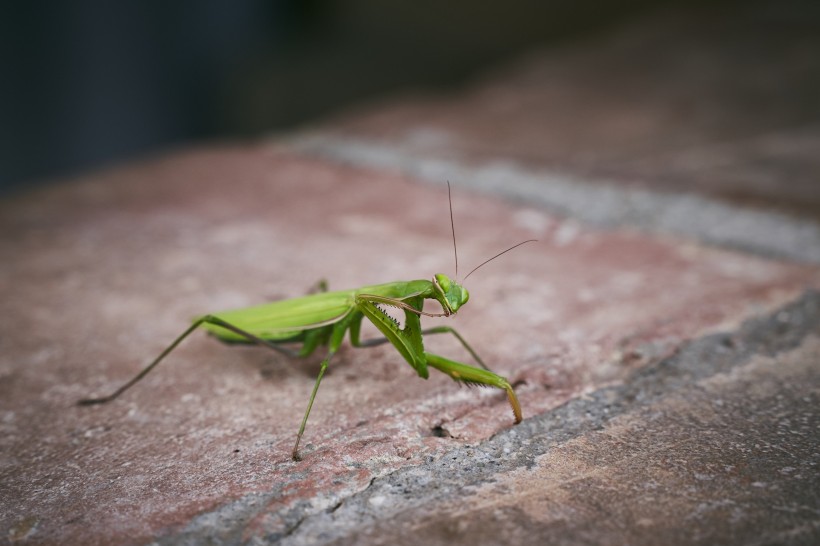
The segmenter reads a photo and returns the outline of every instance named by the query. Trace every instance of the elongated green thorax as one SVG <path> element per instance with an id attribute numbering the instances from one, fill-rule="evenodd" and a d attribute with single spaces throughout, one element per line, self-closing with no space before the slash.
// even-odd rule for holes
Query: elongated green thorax
<path id="1" fill-rule="evenodd" d="M 469 292 L 462 286 L 444 274 L 436 274 L 433 279 L 433 283 L 436 289 L 437 295 L 436 299 L 441 303 L 446 315 L 455 314 L 461 306 L 465 304 L 469 298 Z"/>

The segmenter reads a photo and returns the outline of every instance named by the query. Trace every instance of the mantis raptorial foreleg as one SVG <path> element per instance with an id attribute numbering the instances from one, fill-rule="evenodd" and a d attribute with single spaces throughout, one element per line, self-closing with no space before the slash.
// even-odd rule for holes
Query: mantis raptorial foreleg
<path id="1" fill-rule="evenodd" d="M 488 370 L 467 365 L 424 351 L 418 313 L 420 313 L 424 301 L 414 297 L 406 300 L 404 328 L 400 328 L 394 320 L 383 313 L 369 298 L 359 298 L 358 305 L 359 309 L 387 338 L 395 346 L 421 377 L 428 378 L 428 366 L 435 368 L 460 382 L 490 386 L 506 390 L 517 423 L 522 421 L 522 415 L 519 403 L 510 383 L 504 378 Z M 436 333 L 453 333 L 474 354 L 464 340 L 449 327 L 439 327 L 431 329 Z M 351 338 L 353 345 L 358 344 L 358 326 L 351 329 Z"/>

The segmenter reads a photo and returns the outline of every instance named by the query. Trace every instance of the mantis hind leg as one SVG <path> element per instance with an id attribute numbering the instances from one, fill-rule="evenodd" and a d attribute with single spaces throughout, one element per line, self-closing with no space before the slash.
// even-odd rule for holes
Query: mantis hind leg
<path id="1" fill-rule="evenodd" d="M 449 376 L 456 381 L 472 384 L 484 385 L 499 388 L 506 391 L 508 399 L 513 411 L 516 425 L 522 421 L 522 414 L 519 402 L 512 387 L 507 379 L 490 371 L 463 364 L 431 353 L 425 353 L 427 365 L 439 370 Z"/>
<path id="2" fill-rule="evenodd" d="M 130 380 L 124 384 L 111 394 L 103 397 L 83 399 L 77 402 L 80 405 L 92 405 L 106 403 L 112 401 L 138 382 L 144 377 L 154 368 L 191 333 L 204 323 L 213 324 L 222 327 L 238 334 L 253 342 L 263 345 L 283 354 L 290 356 L 294 356 L 293 352 L 252 334 L 240 328 L 211 315 L 207 315 L 198 319 L 178 337 L 149 364 Z"/>

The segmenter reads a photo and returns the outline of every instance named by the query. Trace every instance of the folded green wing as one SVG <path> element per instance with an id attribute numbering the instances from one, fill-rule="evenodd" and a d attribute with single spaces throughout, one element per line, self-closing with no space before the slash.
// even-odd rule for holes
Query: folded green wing
<path id="1" fill-rule="evenodd" d="M 244 330 L 269 341 L 285 340 L 297 337 L 306 330 L 335 323 L 340 320 L 352 310 L 354 305 L 354 292 L 348 291 L 322 293 L 240 309 L 209 314 Z M 243 336 L 216 325 L 205 323 L 203 328 L 225 341 L 248 341 Z"/>
<path id="2" fill-rule="evenodd" d="M 297 340 L 305 331 L 336 323 L 342 319 L 355 309 L 355 298 L 358 293 L 384 296 L 389 298 L 400 299 L 419 296 L 429 298 L 433 288 L 431 281 L 421 280 L 401 281 L 369 286 L 353 290 L 327 292 L 240 309 L 211 313 L 210 316 L 216 317 L 256 336 L 271 341 Z M 247 342 L 247 338 L 227 329 L 206 322 L 201 326 L 224 341 Z"/>

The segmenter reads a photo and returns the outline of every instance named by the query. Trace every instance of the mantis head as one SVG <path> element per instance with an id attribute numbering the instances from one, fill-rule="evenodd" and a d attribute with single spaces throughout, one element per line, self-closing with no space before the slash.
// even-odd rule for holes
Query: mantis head
<path id="1" fill-rule="evenodd" d="M 446 316 L 456 313 L 460 307 L 468 301 L 469 297 L 469 292 L 462 286 L 444 274 L 436 274 L 433 279 L 433 283 L 436 289 L 437 295 L 437 300 L 442 306 Z"/>

